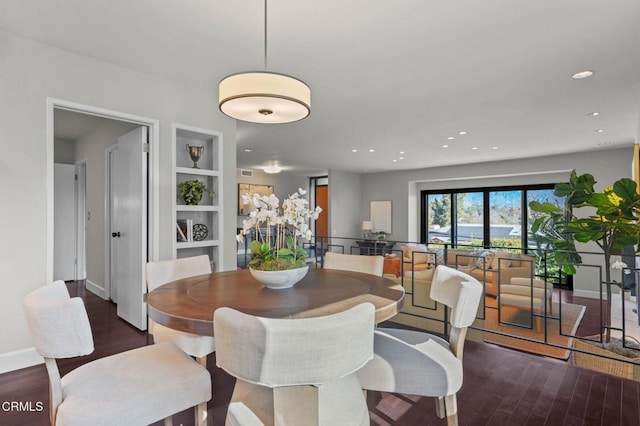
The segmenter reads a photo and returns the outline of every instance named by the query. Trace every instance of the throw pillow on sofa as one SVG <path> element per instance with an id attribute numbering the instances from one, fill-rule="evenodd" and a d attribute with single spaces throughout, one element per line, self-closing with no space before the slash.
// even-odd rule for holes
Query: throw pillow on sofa
<path id="1" fill-rule="evenodd" d="M 426 246 L 422 245 L 409 244 L 406 246 L 402 246 L 401 248 L 403 255 L 403 257 L 414 263 L 414 264 L 427 263 L 428 257 L 426 253 Z"/>
<path id="2" fill-rule="evenodd" d="M 494 253 L 494 254 L 489 267 L 491 269 L 498 270 L 496 269 L 510 267 L 512 262 L 513 253 L 508 252 L 499 250 Z"/>
<path id="3" fill-rule="evenodd" d="M 491 267 L 493 258 L 494 257 L 494 253 L 490 251 L 483 251 L 477 255 L 475 267 L 481 269 L 488 269 Z"/>
<path id="4" fill-rule="evenodd" d="M 442 248 L 428 247 L 427 250 L 428 253 L 431 254 L 429 261 L 429 263 L 435 263 L 436 265 L 440 265 L 444 264 L 444 249 Z"/>

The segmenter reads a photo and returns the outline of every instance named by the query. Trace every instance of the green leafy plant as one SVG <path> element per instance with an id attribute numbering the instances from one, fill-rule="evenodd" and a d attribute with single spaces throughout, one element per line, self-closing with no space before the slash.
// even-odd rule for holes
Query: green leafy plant
<path id="1" fill-rule="evenodd" d="M 252 203 L 255 208 L 243 222 L 243 228 L 237 236 L 238 242 L 243 242 L 246 233 L 252 233 L 255 238 L 250 244 L 251 258 L 248 267 L 256 270 L 273 271 L 293 269 L 305 266 L 308 253 L 297 243 L 300 237 L 310 239 L 312 234 L 308 222 L 317 219 L 322 210 L 319 206 L 312 211 L 307 208 L 308 200 L 300 196 L 306 195 L 306 191 L 301 189 L 284 200 L 281 208 L 278 198 L 274 195 L 246 194 L 242 196 L 243 204 Z"/>
<path id="2" fill-rule="evenodd" d="M 387 232 L 383 231 L 375 231 L 371 233 L 374 235 L 374 239 L 379 240 L 385 240 L 387 237 Z"/>
<path id="3" fill-rule="evenodd" d="M 637 222 L 640 212 L 640 197 L 636 190 L 636 182 L 627 178 L 620 179 L 602 192 L 596 192 L 594 186 L 596 182 L 593 176 L 589 174 L 577 175 L 574 169 L 570 176 L 569 182 L 557 184 L 554 189 L 554 195 L 565 198 L 564 206 L 558 206 L 549 202 L 541 203 L 533 200 L 528 206 L 534 211 L 541 214 L 534 221 L 531 228 L 532 238 L 553 251 L 549 253 L 566 274 L 572 275 L 576 273 L 575 265 L 582 264 L 582 259 L 576 248 L 576 242 L 584 243 L 595 242 L 603 251 L 605 263 L 605 283 L 608 304 L 611 300 L 611 284 L 619 284 L 611 279 L 611 255 L 628 246 L 634 246 L 640 243 L 640 226 Z M 610 337 L 610 329 L 607 327 L 607 342 Z M 592 214 L 586 216 L 583 207 Z M 620 269 L 627 265 L 613 265 Z"/>
<path id="4" fill-rule="evenodd" d="M 180 183 L 178 186 L 178 190 L 179 194 L 183 199 L 187 205 L 198 205 L 200 202 L 205 191 L 209 193 L 213 198 L 214 192 L 207 189 L 206 185 L 202 182 L 197 180 L 190 180 Z"/>

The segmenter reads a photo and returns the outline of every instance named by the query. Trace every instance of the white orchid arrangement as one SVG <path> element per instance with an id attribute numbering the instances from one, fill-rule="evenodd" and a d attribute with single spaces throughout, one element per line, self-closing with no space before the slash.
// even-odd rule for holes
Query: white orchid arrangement
<path id="1" fill-rule="evenodd" d="M 317 219 L 322 210 L 319 206 L 312 210 L 308 210 L 308 200 L 303 197 L 307 192 L 299 187 L 297 192 L 285 199 L 280 208 L 280 200 L 274 195 L 246 194 L 242 195 L 242 200 L 245 205 L 252 203 L 255 208 L 243 222 L 243 228 L 237 236 L 238 242 L 243 242 L 246 233 L 253 231 L 255 236 L 254 240 L 250 243 L 251 255 L 250 268 L 262 270 L 282 270 L 299 268 L 306 265 L 307 252 L 298 243 L 300 237 L 309 240 L 312 236 L 308 221 Z"/>

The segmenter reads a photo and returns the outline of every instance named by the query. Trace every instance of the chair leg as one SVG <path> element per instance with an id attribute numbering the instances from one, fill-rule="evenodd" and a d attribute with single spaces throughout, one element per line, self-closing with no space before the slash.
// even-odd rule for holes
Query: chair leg
<path id="1" fill-rule="evenodd" d="M 436 414 L 438 418 L 443 419 L 445 418 L 446 413 L 444 397 L 438 397 L 435 399 L 436 409 Z"/>
<path id="2" fill-rule="evenodd" d="M 451 394 L 453 395 L 448 395 L 444 397 L 444 402 L 446 411 L 447 421 L 447 426 L 458 426 L 457 405 L 456 394 Z"/>
<path id="3" fill-rule="evenodd" d="M 207 366 L 207 357 L 206 355 L 202 357 L 197 357 L 195 358 L 198 363 L 199 364 L 204 367 L 206 368 Z"/>
<path id="4" fill-rule="evenodd" d="M 207 425 L 207 403 L 205 402 L 200 404 L 195 407 L 195 425 Z M 207 357 L 206 355 L 202 357 L 196 357 L 196 362 L 205 368 L 207 368 Z"/>
<path id="5" fill-rule="evenodd" d="M 205 402 L 201 404 L 200 404 L 195 407 L 195 419 L 194 424 L 198 426 L 202 426 L 207 425 L 207 417 L 208 413 L 207 408 L 207 403 Z"/>

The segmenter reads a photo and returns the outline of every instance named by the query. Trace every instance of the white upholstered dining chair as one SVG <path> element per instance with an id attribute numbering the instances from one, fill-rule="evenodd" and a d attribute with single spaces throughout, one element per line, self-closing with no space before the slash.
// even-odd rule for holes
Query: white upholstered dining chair
<path id="1" fill-rule="evenodd" d="M 28 294 L 24 301 L 24 310 L 37 352 L 44 357 L 50 385 L 50 421 L 53 426 L 72 425 L 145 425 L 164 419 L 170 420 L 171 416 L 190 407 L 205 403 L 211 398 L 211 380 L 209 372 L 171 342 L 146 346 L 89 362 L 73 370 L 61 378 L 55 358 L 68 358 L 91 354 L 94 349 L 91 328 L 83 301 L 79 298 L 70 298 L 65 282 L 57 281 L 52 284 L 43 286 Z"/>
<path id="2" fill-rule="evenodd" d="M 211 273 L 211 267 L 208 255 L 198 256 L 146 263 L 146 275 L 147 287 L 149 292 L 166 283 L 184 278 Z M 153 335 L 155 343 L 172 341 L 188 354 L 196 358 L 199 363 L 206 367 L 206 360 L 208 355 L 215 351 L 215 339 L 211 336 L 204 336 L 175 330 L 154 322 L 149 317 L 149 333 Z"/>
<path id="3" fill-rule="evenodd" d="M 384 258 L 381 256 L 375 256 L 355 255 L 327 252 L 324 257 L 323 268 L 327 269 L 351 271 L 365 273 L 379 276 L 383 276 L 384 262 Z"/>
<path id="4" fill-rule="evenodd" d="M 218 366 L 237 378 L 226 421 L 226 425 L 324 425 L 328 426 L 345 425 L 369 425 L 369 416 L 365 398 L 355 372 L 372 358 L 375 309 L 371 303 L 364 303 L 339 313 L 321 317 L 297 319 L 271 319 L 251 316 L 229 308 L 218 308 L 214 315 L 214 331 L 217 341 L 216 359 Z"/>
<path id="5" fill-rule="evenodd" d="M 455 269 L 441 265 L 436 268 L 433 277 L 430 298 L 449 307 L 451 328 L 449 341 L 431 334 L 410 330 L 383 328 L 376 329 L 374 340 L 374 359 L 356 373 L 364 390 L 369 390 L 437 397 L 436 404 L 437 415 L 441 418 L 446 417 L 449 425 L 458 425 L 456 394 L 463 382 L 463 368 L 462 364 L 463 350 L 467 329 L 475 319 L 483 291 L 482 284 L 469 275 Z"/>

